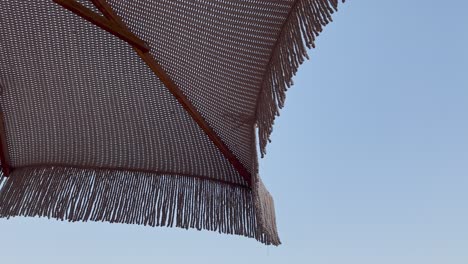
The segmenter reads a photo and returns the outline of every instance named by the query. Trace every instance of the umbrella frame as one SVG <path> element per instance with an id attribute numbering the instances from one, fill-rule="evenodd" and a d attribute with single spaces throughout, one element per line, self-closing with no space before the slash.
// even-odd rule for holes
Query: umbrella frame
<path id="1" fill-rule="evenodd" d="M 250 173 L 232 152 L 219 136 L 213 130 L 202 116 L 160 65 L 150 52 L 150 47 L 142 40 L 134 34 L 129 29 L 118 15 L 113 10 L 111 6 L 104 0 L 90 0 L 104 16 L 103 17 L 74 0 L 52 0 L 56 3 L 86 20 L 125 41 L 135 50 L 138 55 L 147 65 L 183 107 L 197 124 L 206 134 L 223 155 L 233 166 L 248 184 L 250 187 L 252 184 L 252 177 Z M 0 115 L 0 160 L 3 173 L 7 177 L 12 169 L 9 162 L 6 135 L 3 123 L 3 115 Z"/>

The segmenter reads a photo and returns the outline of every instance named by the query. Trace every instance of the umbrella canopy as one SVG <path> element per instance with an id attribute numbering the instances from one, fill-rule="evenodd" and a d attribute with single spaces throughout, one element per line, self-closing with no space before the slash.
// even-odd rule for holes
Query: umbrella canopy
<path id="1" fill-rule="evenodd" d="M 274 119 L 284 102 L 286 89 L 292 84 L 292 77 L 324 25 L 331 21 L 331 15 L 338 5 L 337 0 L 283 0 L 279 1 L 235 0 L 190 1 L 186 0 L 41 0 L 27 1 L 5 0 L 0 7 L 0 150 L 0 160 L 4 177 L 0 177 L 0 217 L 23 216 L 43 216 L 74 221 L 101 221 L 203 229 L 252 237 L 266 244 L 278 245 L 280 241 L 276 229 L 273 200 L 258 176 L 257 144 L 263 156 L 271 132 Z"/>

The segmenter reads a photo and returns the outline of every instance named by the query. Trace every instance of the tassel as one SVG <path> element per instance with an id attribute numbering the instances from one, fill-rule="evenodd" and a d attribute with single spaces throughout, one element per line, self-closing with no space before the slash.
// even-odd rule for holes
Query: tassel
<path id="1" fill-rule="evenodd" d="M 275 237 L 276 233 L 266 232 L 262 225 L 268 226 L 269 231 L 273 223 L 264 219 L 272 219 L 268 207 L 273 204 L 268 200 L 262 206 L 264 193 L 256 192 L 246 186 L 202 178 L 174 175 L 160 175 L 152 173 L 78 168 L 53 166 L 51 167 L 31 167 L 15 169 L 7 179 L 1 178 L 0 201 L 0 217 L 7 218 L 15 216 L 44 217 L 70 221 L 100 221 L 155 226 L 174 226 L 185 229 L 192 228 L 209 230 L 255 238 L 265 244 L 279 245 L 279 240 Z M 255 212 L 256 206 L 261 208 L 261 214 Z M 256 218 L 261 215 L 261 220 Z"/>
<path id="2" fill-rule="evenodd" d="M 3 185 L 4 179 L 5 178 L 1 172 L 0 173 L 0 189 Z"/>
<path id="3" fill-rule="evenodd" d="M 304 59 L 308 59 L 307 48 L 314 48 L 316 38 L 327 24 L 332 21 L 332 14 L 338 9 L 338 0 L 297 0 L 292 7 L 288 17 L 285 22 L 274 47 L 272 53 L 260 90 L 257 100 L 256 116 L 260 150 L 262 158 L 266 153 L 266 145 L 270 140 L 270 136 L 273 130 L 274 118 L 279 115 L 279 111 L 284 105 L 286 94 L 286 90 L 293 85 L 292 78 L 297 71 L 299 66 L 304 62 Z"/>

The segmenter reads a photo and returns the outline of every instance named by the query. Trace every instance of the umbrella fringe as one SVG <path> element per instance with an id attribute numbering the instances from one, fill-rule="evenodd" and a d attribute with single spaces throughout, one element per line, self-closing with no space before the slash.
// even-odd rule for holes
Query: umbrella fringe
<path id="1" fill-rule="evenodd" d="M 293 85 L 292 78 L 306 57 L 308 60 L 307 49 L 314 48 L 316 38 L 327 24 L 332 21 L 331 15 L 338 9 L 338 0 L 297 0 L 290 12 L 288 17 L 285 22 L 274 47 L 261 86 L 261 90 L 258 96 L 257 101 L 256 119 L 258 128 L 260 150 L 262 158 L 266 153 L 266 145 L 270 140 L 270 136 L 272 132 L 275 117 L 279 115 L 279 110 L 284 106 L 286 90 Z"/>
<path id="2" fill-rule="evenodd" d="M 267 198 L 263 198 L 264 192 L 253 192 L 251 188 L 206 179 L 174 175 L 159 175 L 150 173 L 61 167 L 18 168 L 7 178 L 0 190 L 0 218 L 7 218 L 18 216 L 55 218 L 72 222 L 79 221 L 97 221 L 155 226 L 161 226 L 210 230 L 221 233 L 241 235 L 254 238 L 267 245 L 279 245 L 279 240 L 275 231 L 265 231 L 264 224 L 269 222 L 262 219 L 262 225 L 257 220 L 256 206 L 260 207 L 262 218 L 268 217 L 272 204 Z"/>
<path id="3" fill-rule="evenodd" d="M 255 185 L 253 191 L 253 196 L 255 207 L 256 218 L 260 227 L 266 239 L 268 239 L 272 244 L 277 245 L 281 244 L 277 230 L 276 217 L 274 206 L 274 202 L 273 198 L 264 185 L 259 176 L 255 180 Z"/>

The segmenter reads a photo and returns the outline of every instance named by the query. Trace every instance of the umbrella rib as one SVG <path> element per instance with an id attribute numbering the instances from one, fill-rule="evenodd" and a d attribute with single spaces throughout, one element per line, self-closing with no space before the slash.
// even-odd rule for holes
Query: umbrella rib
<path id="1" fill-rule="evenodd" d="M 141 50 L 145 52 L 149 51 L 149 46 L 143 41 L 136 36 L 128 30 L 124 29 L 116 23 L 97 14 L 74 0 L 52 0 L 56 3 L 60 5 L 66 9 L 76 14 L 95 25 L 103 29 L 125 41 L 131 45 L 137 47 Z"/>
<path id="2" fill-rule="evenodd" d="M 194 106 L 170 77 L 149 51 L 149 49 L 144 49 L 134 43 L 123 39 L 131 44 L 133 48 L 140 57 L 167 88 L 202 130 L 206 133 L 209 138 L 250 186 L 252 177 L 250 173 L 218 135 L 210 126 Z M 105 18 L 102 17 L 73 0 L 52 0 L 65 8 L 98 26 L 121 38 L 116 32 L 124 32 L 128 35 L 135 36 L 128 28 L 118 15 L 114 12 L 111 6 L 104 0 L 90 0 L 101 12 Z M 117 26 L 116 31 L 110 31 L 100 25 L 108 24 Z M 114 30 L 115 26 L 109 29 Z M 140 38 L 139 41 L 144 43 Z"/>

